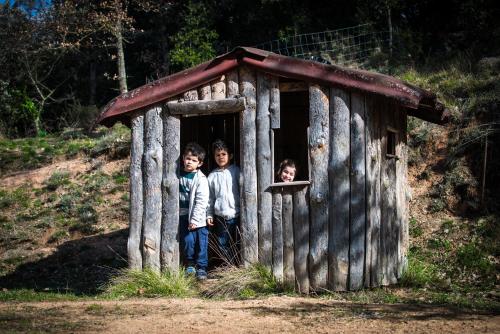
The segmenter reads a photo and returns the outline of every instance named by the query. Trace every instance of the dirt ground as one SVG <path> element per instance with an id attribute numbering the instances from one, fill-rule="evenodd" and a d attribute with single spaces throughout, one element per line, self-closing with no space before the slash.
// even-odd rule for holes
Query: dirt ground
<path id="1" fill-rule="evenodd" d="M 392 305 L 360 304 L 313 298 L 289 297 L 284 296 L 242 301 L 236 300 L 215 301 L 192 298 L 186 299 L 142 299 L 122 301 L 40 302 L 42 303 L 0 303 L 0 333 L 31 332 L 70 333 L 251 333 L 374 333 L 500 333 L 500 315 L 496 314 L 467 311 L 428 305 Z"/>

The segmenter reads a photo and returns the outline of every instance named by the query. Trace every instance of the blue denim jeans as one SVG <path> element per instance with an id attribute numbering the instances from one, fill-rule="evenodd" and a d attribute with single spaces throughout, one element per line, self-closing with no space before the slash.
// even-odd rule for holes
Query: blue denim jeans
<path id="1" fill-rule="evenodd" d="M 201 269 L 206 271 L 208 264 L 208 230 L 206 226 L 198 228 L 194 230 L 188 230 L 188 215 L 184 216 L 180 216 L 179 219 L 181 250 L 184 258 L 187 263 L 187 266 L 195 266 L 196 264 L 197 269 Z"/>
<path id="2" fill-rule="evenodd" d="M 221 252 L 221 257 L 229 262 L 229 264 L 238 265 L 238 252 L 237 231 L 239 220 L 239 218 L 229 219 L 225 219 L 219 216 L 215 216 L 215 225 L 217 237 L 218 245 Z"/>

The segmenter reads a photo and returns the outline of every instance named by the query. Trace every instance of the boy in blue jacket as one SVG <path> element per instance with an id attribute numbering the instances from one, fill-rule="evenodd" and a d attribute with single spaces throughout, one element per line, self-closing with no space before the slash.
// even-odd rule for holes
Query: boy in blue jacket
<path id="1" fill-rule="evenodd" d="M 208 254 L 208 230 L 206 224 L 206 210 L 209 198 L 209 191 L 207 179 L 203 172 L 199 169 L 202 165 L 206 154 L 204 149 L 198 143 L 189 143 L 184 150 L 182 159 L 183 163 L 183 169 L 180 173 L 179 184 L 179 218 L 181 250 L 187 263 L 186 274 L 196 274 L 197 279 L 202 280 L 207 279 Z"/>

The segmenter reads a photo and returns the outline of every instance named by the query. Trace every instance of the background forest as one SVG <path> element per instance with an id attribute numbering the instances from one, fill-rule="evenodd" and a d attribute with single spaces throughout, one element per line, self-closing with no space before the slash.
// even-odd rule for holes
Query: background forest
<path id="1" fill-rule="evenodd" d="M 10 1 L 0 4 L 0 134 L 7 137 L 22 137 L 57 131 L 65 127 L 90 127 L 99 109 L 121 92 L 138 87 L 148 82 L 197 64 L 229 51 L 236 46 L 250 46 L 287 36 L 342 28 L 370 22 L 375 31 L 398 30 L 394 37 L 397 46 L 392 56 L 392 65 L 413 66 L 430 63 L 439 64 L 443 58 L 467 57 L 471 64 L 478 58 L 499 54 L 500 29 L 496 21 L 499 13 L 498 4 L 495 0 L 449 0 L 440 1 L 386 0 L 323 1 L 265 0 L 142 1 L 132 0 L 78 1 L 73 0 L 37 1 Z"/>
<path id="2" fill-rule="evenodd" d="M 186 1 L 114 0 L 95 1 L 61 0 L 0 0 L 0 210 L 0 288 L 0 300 L 39 298 L 19 289 L 87 294 L 100 294 L 117 268 L 126 267 L 125 257 L 128 220 L 128 178 L 130 131 L 121 125 L 108 129 L 94 126 L 99 110 L 117 95 L 157 79 L 195 65 L 240 46 L 253 46 L 273 40 L 285 41 L 291 36 L 368 24 L 368 28 L 389 37 L 391 47 L 380 48 L 372 61 L 363 64 L 362 68 L 387 73 L 435 93 L 451 112 L 451 122 L 443 128 L 411 117 L 408 122 L 409 178 L 413 192 L 410 208 L 410 236 L 409 267 L 399 286 L 406 291 L 378 290 L 340 296 L 359 301 L 403 302 L 426 301 L 499 310 L 500 301 L 500 231 L 498 227 L 500 208 L 500 111 L 500 5 L 499 0 L 327 0 L 311 1 L 289 0 L 190 0 Z M 276 286 L 253 285 L 237 291 L 240 297 L 252 297 L 261 292 L 274 293 Z M 128 295 L 164 295 L 139 285 L 131 288 Z"/>

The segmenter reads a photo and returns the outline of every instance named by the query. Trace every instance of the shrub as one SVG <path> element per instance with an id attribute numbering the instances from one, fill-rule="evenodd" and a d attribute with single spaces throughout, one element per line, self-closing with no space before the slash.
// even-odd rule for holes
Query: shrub
<path id="1" fill-rule="evenodd" d="M 61 186 L 66 185 L 70 183 L 69 176 L 69 172 L 61 172 L 55 171 L 45 182 L 46 188 L 51 191 L 55 190 Z"/>
<path id="2" fill-rule="evenodd" d="M 462 266 L 465 270 L 470 271 L 478 271 L 484 274 L 488 274 L 492 273 L 495 268 L 494 264 L 489 261 L 485 253 L 481 249 L 477 243 L 471 242 L 460 247 L 457 251 L 457 263 Z"/>
<path id="3" fill-rule="evenodd" d="M 121 271 L 112 279 L 110 284 L 103 289 L 105 289 L 104 296 L 110 298 L 120 298 L 140 296 L 147 297 L 185 297 L 193 295 L 195 282 L 193 276 L 187 276 L 183 270 L 172 272 L 167 271 L 160 274 L 150 269 L 141 271 L 126 269 Z"/>
<path id="4" fill-rule="evenodd" d="M 411 287 L 421 287 L 434 285 L 438 280 L 438 271 L 436 267 L 432 264 L 426 262 L 413 255 L 410 254 L 408 261 L 408 265 L 401 278 L 400 282 L 402 286 Z"/>
<path id="5" fill-rule="evenodd" d="M 284 291 L 284 286 L 275 279 L 270 270 L 261 264 L 255 264 L 248 268 L 232 266 L 230 265 L 221 267 L 215 270 L 213 274 L 218 277 L 217 283 L 206 288 L 202 293 L 205 296 L 210 297 L 229 298 L 227 297 L 248 298 L 260 295 L 277 293 Z"/>

